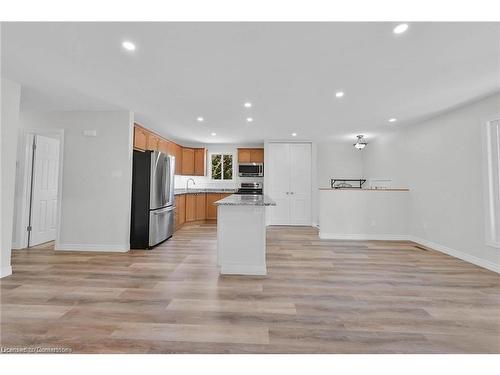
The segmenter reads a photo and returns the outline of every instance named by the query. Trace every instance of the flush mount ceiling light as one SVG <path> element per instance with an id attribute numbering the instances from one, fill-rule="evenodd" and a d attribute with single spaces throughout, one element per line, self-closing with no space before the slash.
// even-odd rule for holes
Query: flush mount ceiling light
<path id="1" fill-rule="evenodd" d="M 364 135 L 357 135 L 357 141 L 353 146 L 359 150 L 362 150 L 367 144 L 364 140 Z"/>
<path id="2" fill-rule="evenodd" d="M 216 134 L 217 133 L 213 132 L 212 131 L 211 136 L 216 136 Z"/>
<path id="3" fill-rule="evenodd" d="M 393 29 L 393 33 L 396 34 L 401 34 L 407 31 L 409 27 L 408 24 L 404 23 L 398 25 Z"/>
<path id="4" fill-rule="evenodd" d="M 297 132 L 296 134 L 295 132 L 291 134 L 294 138 L 295 137 L 297 136 Z"/>
<path id="5" fill-rule="evenodd" d="M 204 120 L 204 118 L 202 117 L 197 117 L 197 121 L 199 122 L 203 122 Z"/>
<path id="6" fill-rule="evenodd" d="M 122 47 L 128 51 L 135 51 L 136 47 L 135 44 L 129 41 L 126 41 L 122 42 Z"/>
<path id="7" fill-rule="evenodd" d="M 392 123 L 397 121 L 397 119 L 395 118 L 390 118 L 388 121 Z"/>
<path id="8" fill-rule="evenodd" d="M 251 108 L 252 107 L 252 103 L 250 102 L 245 102 L 244 105 L 245 108 Z"/>
<path id="9" fill-rule="evenodd" d="M 245 120 L 250 123 L 251 122 L 253 122 L 253 118 L 251 117 L 249 117 Z"/>
<path id="10" fill-rule="evenodd" d="M 335 93 L 335 96 L 338 98 L 340 98 L 344 96 L 344 92 L 343 91 L 339 91 Z"/>

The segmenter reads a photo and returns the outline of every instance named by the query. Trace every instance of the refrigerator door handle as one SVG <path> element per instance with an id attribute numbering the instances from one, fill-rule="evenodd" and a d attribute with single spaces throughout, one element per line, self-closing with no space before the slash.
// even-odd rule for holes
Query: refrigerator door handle
<path id="1" fill-rule="evenodd" d="M 163 214 L 163 213 L 171 211 L 175 209 L 175 206 L 169 206 L 167 207 L 162 209 L 151 211 L 152 213 L 156 215 Z"/>

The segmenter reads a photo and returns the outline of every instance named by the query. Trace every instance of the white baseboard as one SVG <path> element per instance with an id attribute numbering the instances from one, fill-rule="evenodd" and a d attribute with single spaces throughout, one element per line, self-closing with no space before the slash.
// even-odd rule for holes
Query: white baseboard
<path id="1" fill-rule="evenodd" d="M 500 265 L 477 257 L 452 248 L 417 237 L 409 235 L 376 234 L 348 234 L 326 233 L 322 233 L 320 230 L 319 237 L 322 239 L 347 240 L 376 240 L 399 241 L 411 241 L 429 248 L 446 254 L 492 271 L 500 274 Z"/>
<path id="2" fill-rule="evenodd" d="M 266 265 L 255 265 L 233 264 L 226 264 L 220 266 L 220 273 L 224 275 L 252 275 L 263 276 L 267 275 Z"/>
<path id="3" fill-rule="evenodd" d="M 9 266 L 4 266 L 0 268 L 0 278 L 6 277 L 12 274 L 12 268 L 9 264 Z"/>
<path id="4" fill-rule="evenodd" d="M 324 233 L 320 231 L 319 236 L 322 239 L 345 240 L 377 240 L 408 241 L 408 235 L 381 234 L 346 234 L 328 233 Z"/>
<path id="5" fill-rule="evenodd" d="M 465 261 L 487 269 L 500 274 L 500 265 L 477 257 L 452 248 L 423 239 L 418 237 L 412 236 L 408 236 L 408 240 L 419 244 L 432 249 L 460 259 Z"/>
<path id="6" fill-rule="evenodd" d="M 125 244 L 120 245 L 118 244 L 106 244 L 108 245 L 100 244 L 76 244 L 60 243 L 56 243 L 55 250 L 64 251 L 83 251 L 106 252 L 128 252 L 130 249 L 130 244 Z"/>

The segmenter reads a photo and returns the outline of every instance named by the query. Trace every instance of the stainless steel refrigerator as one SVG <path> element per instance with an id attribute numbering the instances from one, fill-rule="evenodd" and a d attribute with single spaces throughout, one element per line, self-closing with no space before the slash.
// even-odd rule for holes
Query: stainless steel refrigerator
<path id="1" fill-rule="evenodd" d="M 149 249 L 166 240 L 172 236 L 174 228 L 174 187 L 175 157 L 159 151 L 147 151 L 143 152 L 134 150 L 133 155 L 132 205 L 130 245 L 131 249 Z"/>

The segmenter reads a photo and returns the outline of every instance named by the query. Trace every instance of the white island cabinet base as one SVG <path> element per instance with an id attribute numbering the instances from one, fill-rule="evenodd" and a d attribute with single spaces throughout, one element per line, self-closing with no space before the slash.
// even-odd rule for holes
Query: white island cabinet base
<path id="1" fill-rule="evenodd" d="M 214 203 L 217 207 L 217 244 L 218 266 L 221 275 L 251 275 L 262 276 L 267 274 L 266 261 L 266 237 L 265 212 L 266 206 L 276 205 L 266 196 L 252 196 L 232 195 Z"/>
<path id="2" fill-rule="evenodd" d="M 217 232 L 218 265 L 221 274 L 260 275 L 267 275 L 266 262 L 266 241 L 265 210 L 265 206 L 242 206 L 218 205 Z"/>

